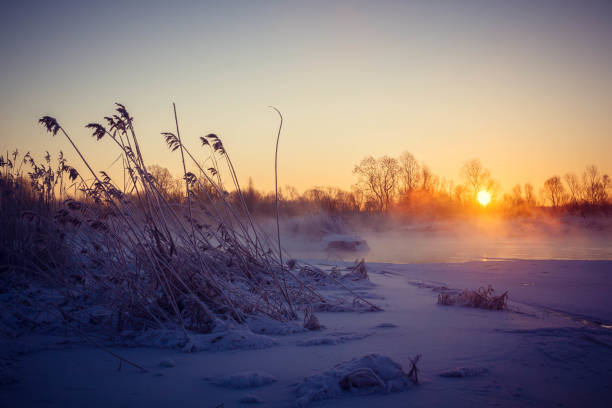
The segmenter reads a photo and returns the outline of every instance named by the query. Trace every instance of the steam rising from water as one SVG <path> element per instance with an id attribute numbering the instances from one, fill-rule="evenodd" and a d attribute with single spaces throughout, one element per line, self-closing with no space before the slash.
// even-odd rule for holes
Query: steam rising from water
<path id="1" fill-rule="evenodd" d="M 285 218 L 282 224 L 283 247 L 294 257 L 312 259 L 354 260 L 362 257 L 372 262 L 406 263 L 457 262 L 509 259 L 564 259 L 587 260 L 612 260 L 612 221 L 604 217 L 585 218 L 577 217 L 554 218 L 550 217 L 540 217 L 536 219 L 502 219 L 491 217 L 484 217 L 462 220 L 420 222 L 378 217 L 344 220 L 321 214 L 317 215 Z M 339 251 L 328 248 L 331 240 L 354 240 L 360 238 L 366 241 L 370 251 Z M 270 220 L 259 220 L 265 229 L 269 229 Z"/>

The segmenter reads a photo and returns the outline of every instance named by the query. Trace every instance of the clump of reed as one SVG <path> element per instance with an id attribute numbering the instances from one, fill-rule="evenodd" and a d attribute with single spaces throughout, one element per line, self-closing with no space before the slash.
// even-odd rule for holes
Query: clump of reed
<path id="1" fill-rule="evenodd" d="M 493 287 L 489 285 L 487 288 L 481 287 L 475 290 L 466 289 L 460 292 L 446 291 L 439 293 L 437 303 L 441 305 L 456 305 L 479 308 L 493 310 L 502 310 L 507 308 L 508 292 L 507 291 L 500 295 L 496 295 Z"/>
<path id="2" fill-rule="evenodd" d="M 14 150 L 11 154 L 0 155 L 0 274 L 4 281 L 16 282 L 16 279 L 6 279 L 7 275 L 29 277 L 34 271 L 39 274 L 65 266 L 68 254 L 65 239 L 65 233 L 56 220 L 56 213 L 62 206 L 61 202 L 67 189 L 78 184 L 76 170 L 68 165 L 61 151 L 55 162 L 47 151 L 42 162 L 37 162 L 29 152 L 21 156 L 18 150 Z"/>
<path id="3" fill-rule="evenodd" d="M 161 133 L 171 152 L 175 152 L 182 166 L 185 196 L 181 203 L 172 202 L 148 169 L 134 125 L 134 120 L 123 104 L 116 104 L 115 112 L 99 122 L 88 123 L 86 127 L 98 141 L 112 144 L 121 155 L 125 179 L 120 187 L 105 171 L 95 171 L 70 135 L 54 117 L 44 116 L 38 121 L 54 136 L 60 134 L 68 140 L 82 161 L 88 175 L 84 176 L 64 162 L 52 178 L 48 161 L 45 167 L 37 166 L 40 174 L 30 180 L 44 179 L 42 193 L 48 217 L 37 215 L 59 231 L 62 242 L 68 242 L 72 257 L 79 260 L 77 267 L 71 267 L 70 277 L 66 276 L 64 264 L 52 276 L 69 294 L 82 293 L 104 305 L 109 315 L 94 322 L 109 325 L 118 331 L 126 329 L 170 328 L 209 333 L 220 318 L 243 322 L 247 316 L 262 314 L 281 321 L 295 319 L 300 311 L 312 312 L 312 304 L 327 302 L 312 285 L 297 276 L 301 267 L 292 260 L 290 266 L 283 263 L 281 245 L 275 246 L 253 221 L 243 195 L 234 166 L 221 138 L 211 133 L 199 138 L 206 155 L 204 159 L 183 145 L 175 106 L 174 111 L 175 129 Z M 61 192 L 67 189 L 52 183 L 64 183 L 62 174 L 75 184 L 75 195 L 67 196 Z M 224 178 L 228 179 L 240 200 L 230 200 Z M 15 202 L 15 212 L 23 211 L 23 203 Z"/>

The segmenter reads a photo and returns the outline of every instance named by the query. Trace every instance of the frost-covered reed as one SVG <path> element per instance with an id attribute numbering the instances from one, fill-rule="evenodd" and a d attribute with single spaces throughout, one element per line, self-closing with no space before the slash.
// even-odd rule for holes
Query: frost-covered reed
<path id="1" fill-rule="evenodd" d="M 82 161 L 88 174 L 83 176 L 71 167 L 66 170 L 71 179 L 79 183 L 80 195 L 67 198 L 53 210 L 54 227 L 59 228 L 72 256 L 79 259 L 79 266 L 71 265 L 71 279 L 58 279 L 69 291 L 81 291 L 94 298 L 110 312 L 100 320 L 118 329 L 176 328 L 203 333 L 211 332 L 220 317 L 242 323 L 248 315 L 264 315 L 283 321 L 297 318 L 299 312 L 325 300 L 309 283 L 298 277 L 300 265 L 283 265 L 280 246 L 275 246 L 257 227 L 246 205 L 234 166 L 220 138 L 214 134 L 199 137 L 205 152 L 193 152 L 184 145 L 175 108 L 176 129 L 161 133 L 170 150 L 176 154 L 182 165 L 185 194 L 181 202 L 173 202 L 148 169 L 134 125 L 134 121 L 124 105 L 117 104 L 114 114 L 104 117 L 104 121 L 85 125 L 100 143 L 110 143 L 121 155 L 126 179 L 121 188 L 105 171 L 95 171 L 66 129 L 54 117 L 44 116 L 38 121 L 54 136 L 60 134 L 68 140 Z M 230 200 L 226 184 L 235 190 L 240 200 Z"/>

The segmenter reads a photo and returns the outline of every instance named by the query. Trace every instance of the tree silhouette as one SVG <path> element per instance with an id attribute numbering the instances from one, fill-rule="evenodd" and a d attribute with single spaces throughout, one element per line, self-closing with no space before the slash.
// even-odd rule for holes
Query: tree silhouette
<path id="1" fill-rule="evenodd" d="M 551 204 L 553 208 L 558 208 L 562 203 L 564 198 L 565 190 L 563 185 L 559 176 L 553 176 L 545 181 L 544 186 L 544 196 Z"/>
<path id="2" fill-rule="evenodd" d="M 378 211 L 383 212 L 387 211 L 390 207 L 393 201 L 396 192 L 399 172 L 399 166 L 397 160 L 388 156 L 384 156 L 377 159 L 371 156 L 365 158 L 354 168 L 353 173 L 359 176 L 359 180 L 358 185 L 365 194 L 369 201 L 373 203 Z"/>
<path id="3" fill-rule="evenodd" d="M 489 187 L 492 183 L 490 171 L 484 168 L 480 160 L 475 158 L 473 158 L 464 164 L 461 170 L 461 175 L 465 182 L 467 187 L 471 190 L 472 194 L 476 196 L 478 192 Z"/>

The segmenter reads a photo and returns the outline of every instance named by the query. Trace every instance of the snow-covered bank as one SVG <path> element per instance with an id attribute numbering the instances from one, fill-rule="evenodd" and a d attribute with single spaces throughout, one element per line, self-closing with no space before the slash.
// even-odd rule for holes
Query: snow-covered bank
<path id="1" fill-rule="evenodd" d="M 398 392 L 387 392 L 382 388 L 366 394 L 336 389 L 335 398 L 312 402 L 312 407 L 429 406 L 576 406 L 603 407 L 612 405 L 612 309 L 612 261 L 498 261 L 472 263 L 415 265 L 367 264 L 372 285 L 363 285 L 358 292 L 383 308 L 384 312 L 318 312 L 317 316 L 326 329 L 314 332 L 290 330 L 283 334 L 265 334 L 277 343 L 263 349 L 186 352 L 179 349 L 114 347 L 113 351 L 145 367 L 149 372 L 142 373 L 124 364 L 119 372 L 117 360 L 105 352 L 82 343 L 61 344 L 65 339 L 55 337 L 19 340 L 46 342 L 46 346 L 19 356 L 8 367 L 17 382 L 0 386 L 0 407 L 91 406 L 163 407 L 171 405 L 189 407 L 233 407 L 261 401 L 260 406 L 281 407 L 294 406 L 300 397 L 298 390 L 304 378 L 329 372 L 334 366 L 375 353 L 387 356 L 408 372 L 415 355 L 423 354 L 418 364 L 421 385 L 408 387 Z M 453 306 L 441 306 L 436 303 L 438 288 L 473 289 L 491 284 L 500 293 L 509 289 L 509 311 L 495 311 Z M 234 383 L 241 387 L 218 386 Z"/>

